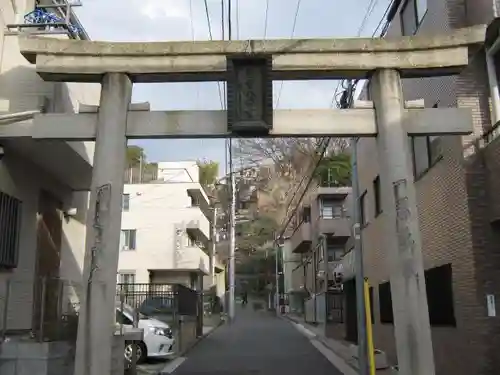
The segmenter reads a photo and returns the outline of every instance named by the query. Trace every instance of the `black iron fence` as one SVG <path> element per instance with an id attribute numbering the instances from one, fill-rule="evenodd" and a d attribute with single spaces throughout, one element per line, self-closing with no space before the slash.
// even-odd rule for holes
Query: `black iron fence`
<path id="1" fill-rule="evenodd" d="M 345 302 L 344 301 L 345 297 L 343 291 L 329 291 L 327 294 L 327 321 L 335 323 L 344 323 L 344 306 Z"/>
<path id="2" fill-rule="evenodd" d="M 74 281 L 57 278 L 41 277 L 36 279 L 18 280 L 8 279 L 0 282 L 0 342 L 4 341 L 7 336 L 28 333 L 32 339 L 39 342 L 64 341 L 73 344 L 76 340 L 78 321 L 79 300 L 82 293 L 82 286 Z M 31 309 L 31 319 L 27 322 L 24 315 L 18 313 L 27 309 Z"/>
<path id="3" fill-rule="evenodd" d="M 192 316 L 199 316 L 202 312 L 202 293 L 201 293 L 179 284 L 120 284 L 117 284 L 117 299 L 132 307 L 144 315 L 170 315 L 173 317 L 177 315 Z"/>

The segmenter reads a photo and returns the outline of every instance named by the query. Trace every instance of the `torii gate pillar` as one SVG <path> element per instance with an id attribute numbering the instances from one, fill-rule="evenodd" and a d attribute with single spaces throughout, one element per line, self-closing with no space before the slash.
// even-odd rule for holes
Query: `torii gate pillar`
<path id="1" fill-rule="evenodd" d="M 126 74 L 110 73 L 103 76 L 99 111 L 97 119 L 97 129 L 94 156 L 94 164 L 89 208 L 87 219 L 86 248 L 83 280 L 85 293 L 81 304 L 84 308 L 80 310 L 75 367 L 75 375 L 111 374 L 112 341 L 113 335 L 108 334 L 114 325 L 114 314 L 110 314 L 116 307 L 116 271 L 118 264 L 121 227 L 121 212 L 127 140 L 126 135 L 127 116 L 132 94 L 132 82 Z"/>
<path id="2" fill-rule="evenodd" d="M 387 264 L 389 265 L 391 290 L 393 306 L 398 361 L 400 374 L 423 375 L 433 375 L 435 372 L 430 324 L 424 274 L 421 240 L 417 210 L 416 191 L 413 178 L 410 151 L 408 145 L 408 135 L 403 126 L 404 101 L 400 76 L 397 70 L 383 69 L 375 72 L 371 81 L 371 95 L 373 100 L 378 133 L 377 140 L 383 210 L 386 216 L 384 233 Z"/>

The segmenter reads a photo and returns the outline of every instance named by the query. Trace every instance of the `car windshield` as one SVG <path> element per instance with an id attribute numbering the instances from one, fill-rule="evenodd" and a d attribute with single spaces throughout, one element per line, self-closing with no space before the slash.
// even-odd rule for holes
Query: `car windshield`
<path id="1" fill-rule="evenodd" d="M 123 306 L 123 312 L 131 317 L 132 317 L 135 315 L 136 311 L 132 306 L 125 304 Z M 145 315 L 139 312 L 139 319 L 143 319 L 147 318 Z M 120 306 L 118 306 L 119 311 L 120 310 Z"/>
<path id="2" fill-rule="evenodd" d="M 168 314 L 172 313 L 174 305 L 172 298 L 164 297 L 152 297 L 145 300 L 142 304 L 139 310 L 143 314 L 147 315 L 160 314 Z"/>

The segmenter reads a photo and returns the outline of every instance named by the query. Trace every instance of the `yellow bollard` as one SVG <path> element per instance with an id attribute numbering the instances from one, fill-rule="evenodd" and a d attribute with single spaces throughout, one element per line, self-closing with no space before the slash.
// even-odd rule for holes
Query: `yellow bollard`
<path id="1" fill-rule="evenodd" d="M 369 365 L 370 369 L 370 375 L 375 375 L 376 371 L 375 364 L 375 356 L 374 349 L 373 336 L 371 316 L 371 307 L 369 291 L 369 285 L 368 280 L 366 277 L 364 280 L 364 291 L 365 307 L 366 327 Z"/>

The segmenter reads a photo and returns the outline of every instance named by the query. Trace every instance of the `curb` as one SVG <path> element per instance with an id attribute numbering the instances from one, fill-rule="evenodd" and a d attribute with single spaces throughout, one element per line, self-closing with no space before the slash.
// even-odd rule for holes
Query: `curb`
<path id="1" fill-rule="evenodd" d="M 197 338 L 195 342 L 185 349 L 177 354 L 172 360 L 173 361 L 184 356 L 186 354 L 206 338 L 208 337 L 215 331 L 225 323 L 225 322 L 226 321 L 222 320 L 209 332 L 204 334 Z M 157 375 L 169 375 L 171 374 L 162 370 L 157 373 Z"/>
<path id="2" fill-rule="evenodd" d="M 345 357 L 336 351 L 327 343 L 326 338 L 314 332 L 309 330 L 303 323 L 295 319 L 288 316 L 283 316 L 283 318 L 295 324 L 299 325 L 310 332 L 313 339 L 321 343 L 325 348 L 329 350 L 344 361 L 347 366 L 349 367 L 353 370 L 358 371 L 359 369 L 355 367 L 352 363 L 350 363 L 349 359 Z M 305 335 L 306 334 L 301 332 L 301 333 Z"/>
<path id="3" fill-rule="evenodd" d="M 186 348 L 177 355 L 176 358 L 181 357 L 183 356 L 197 345 L 203 340 L 209 336 L 221 326 L 225 323 L 222 319 L 221 322 L 215 326 L 213 328 L 210 332 L 203 334 L 197 338 L 197 340 L 192 344 L 188 347 Z"/>

